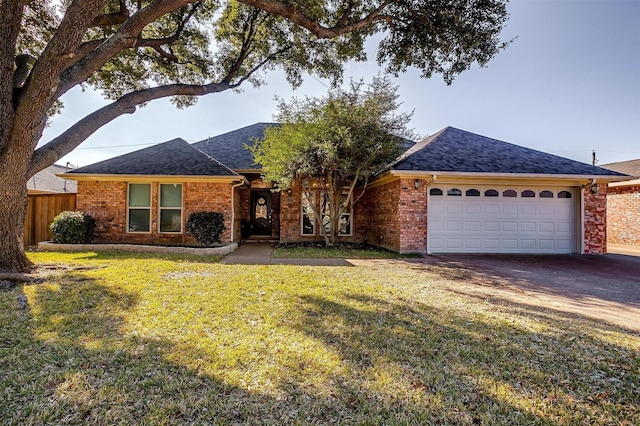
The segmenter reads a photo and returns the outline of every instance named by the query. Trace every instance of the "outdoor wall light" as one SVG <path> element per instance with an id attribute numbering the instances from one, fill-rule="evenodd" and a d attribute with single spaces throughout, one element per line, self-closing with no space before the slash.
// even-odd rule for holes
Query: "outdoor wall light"
<path id="1" fill-rule="evenodd" d="M 598 190 L 598 185 L 596 184 L 594 184 L 590 186 L 591 193 L 596 194 L 597 194 L 599 189 Z"/>
<path id="2" fill-rule="evenodd" d="M 420 179 L 415 179 L 414 182 L 414 186 L 416 190 L 421 188 L 421 183 Z"/>

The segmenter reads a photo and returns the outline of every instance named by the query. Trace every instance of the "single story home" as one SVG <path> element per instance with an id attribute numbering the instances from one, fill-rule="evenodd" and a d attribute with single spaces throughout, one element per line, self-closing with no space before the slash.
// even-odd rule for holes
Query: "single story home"
<path id="1" fill-rule="evenodd" d="M 365 242 L 402 253 L 571 253 L 606 254 L 606 235 L 607 183 L 627 179 L 624 174 L 511 144 L 451 127 L 447 127 L 411 147 L 393 164 L 370 183 L 365 194 L 342 219 L 348 223 L 340 237 L 345 242 Z M 226 227 L 222 242 L 235 242 L 250 238 L 287 242 L 320 241 L 322 218 L 314 218 L 311 202 L 322 212 L 323 191 L 321 182 L 312 182 L 313 192 L 305 195 L 298 184 L 285 191 L 274 192 L 271 182 L 262 181 L 261 170 L 246 147 L 262 137 L 266 128 L 277 123 L 259 123 L 192 144 L 177 139 L 64 173 L 59 176 L 78 181 L 77 209 L 93 216 L 97 220 L 97 241 L 155 244 L 189 244 L 195 241 L 185 230 L 186 217 L 194 211 L 216 211 L 224 214 Z"/>
<path id="2" fill-rule="evenodd" d="M 37 173 L 28 180 L 27 185 L 28 194 L 68 194 L 77 192 L 77 183 L 73 180 L 65 179 L 58 176 L 70 170 L 71 167 L 54 164 Z"/>
<path id="3" fill-rule="evenodd" d="M 613 182 L 609 184 L 607 194 L 607 223 L 608 241 L 612 244 L 616 244 L 640 247 L 640 159 L 626 161 L 602 165 L 601 167 L 629 175 L 631 179 L 619 182 Z"/>

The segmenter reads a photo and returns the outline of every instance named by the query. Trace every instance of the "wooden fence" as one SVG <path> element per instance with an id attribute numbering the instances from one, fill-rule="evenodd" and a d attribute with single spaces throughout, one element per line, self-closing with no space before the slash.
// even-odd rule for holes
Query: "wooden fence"
<path id="1" fill-rule="evenodd" d="M 70 210 L 75 210 L 76 202 L 76 193 L 70 193 L 68 194 L 30 194 L 28 197 L 29 201 L 27 213 L 25 220 L 24 237 L 25 246 L 30 246 L 35 245 L 39 242 L 52 240 L 50 225 L 57 214 L 63 211 Z"/>

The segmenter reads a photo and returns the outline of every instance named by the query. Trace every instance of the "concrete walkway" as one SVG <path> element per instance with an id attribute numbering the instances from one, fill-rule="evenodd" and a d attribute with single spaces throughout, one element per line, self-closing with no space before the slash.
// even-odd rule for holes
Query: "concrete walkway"
<path id="1" fill-rule="evenodd" d="M 298 265 L 321 266 L 352 266 L 352 264 L 343 259 L 297 258 L 273 258 L 272 255 L 274 248 L 273 244 L 269 243 L 244 243 L 236 250 L 222 259 L 219 263 L 226 264 L 263 265 Z"/>

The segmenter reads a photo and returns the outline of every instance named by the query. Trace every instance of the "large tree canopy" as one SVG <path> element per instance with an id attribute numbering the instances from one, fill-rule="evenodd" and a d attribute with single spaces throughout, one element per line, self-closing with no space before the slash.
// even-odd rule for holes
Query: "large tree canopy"
<path id="1" fill-rule="evenodd" d="M 311 73 L 334 80 L 340 80 L 344 61 L 365 59 L 364 41 L 375 33 L 382 36 L 376 59 L 392 73 L 400 73 L 410 66 L 420 69 L 424 78 L 438 72 L 448 82 L 475 63 L 483 66 L 506 45 L 498 37 L 507 17 L 506 0 L 352 0 L 308 1 L 242 0 L 0 0 L 0 183 L 3 189 L 0 193 L 0 269 L 23 270 L 29 266 L 22 248 L 22 231 L 28 178 L 70 152 L 94 132 L 120 115 L 134 112 L 138 106 L 158 98 L 171 97 L 178 106 L 187 106 L 198 96 L 238 88 L 245 83 L 261 85 L 267 70 L 282 69 L 293 86 L 300 85 L 303 75 Z M 48 119 L 61 108 L 60 97 L 78 85 L 90 86 L 102 92 L 111 103 L 91 113 L 57 137 L 37 147 Z"/>
<path id="2" fill-rule="evenodd" d="M 366 88 L 362 82 L 351 83 L 350 90 L 333 89 L 326 97 L 318 98 L 294 99 L 289 103 L 280 100 L 276 119 L 281 125 L 266 130 L 264 138 L 251 148 L 256 162 L 262 166 L 264 179 L 275 182 L 282 190 L 300 184 L 308 208 L 327 245 L 336 245 L 339 236 L 350 224 L 350 220 L 340 220 L 350 216 L 349 212 L 364 193 L 370 177 L 383 170 L 402 153 L 405 137 L 413 137 L 406 127 L 412 114 L 396 113 L 399 106 L 397 88 L 388 79 L 377 77 Z"/>

